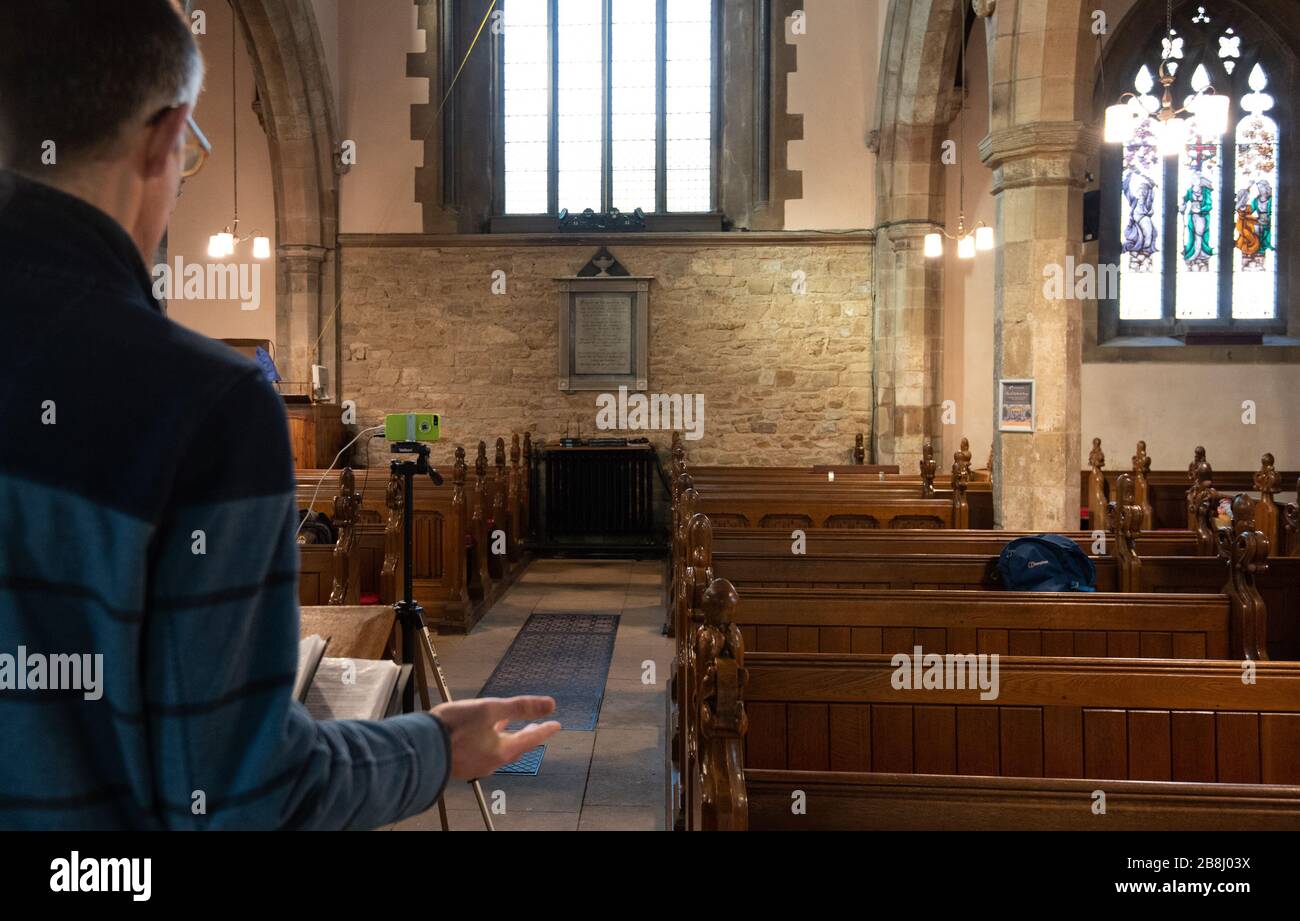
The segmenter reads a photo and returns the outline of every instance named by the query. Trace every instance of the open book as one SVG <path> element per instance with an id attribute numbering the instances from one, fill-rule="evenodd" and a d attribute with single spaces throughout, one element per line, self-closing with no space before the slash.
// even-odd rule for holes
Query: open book
<path id="1" fill-rule="evenodd" d="M 312 717 L 319 720 L 338 719 L 380 719 L 399 710 L 401 692 L 411 675 L 412 666 L 400 666 L 389 660 L 322 658 L 304 702 Z"/>

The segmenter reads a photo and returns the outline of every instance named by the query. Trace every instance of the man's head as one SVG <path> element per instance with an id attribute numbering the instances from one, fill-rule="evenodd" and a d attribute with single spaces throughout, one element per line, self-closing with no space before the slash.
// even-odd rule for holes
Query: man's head
<path id="1" fill-rule="evenodd" d="M 32 3 L 0 3 L 0 166 L 84 198 L 119 221 L 132 236 L 146 260 L 156 250 L 176 201 L 190 130 L 187 123 L 203 81 L 203 62 L 189 25 L 176 0 L 42 0 Z"/>

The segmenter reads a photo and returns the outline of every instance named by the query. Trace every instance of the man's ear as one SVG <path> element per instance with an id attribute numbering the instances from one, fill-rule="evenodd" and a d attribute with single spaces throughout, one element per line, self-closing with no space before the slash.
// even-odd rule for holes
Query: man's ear
<path id="1" fill-rule="evenodd" d="M 170 159 L 175 156 L 182 141 L 182 135 L 187 129 L 187 120 L 193 108 L 187 104 L 166 110 L 157 118 L 146 126 L 146 135 L 143 166 L 145 179 L 153 179 L 165 173 Z"/>

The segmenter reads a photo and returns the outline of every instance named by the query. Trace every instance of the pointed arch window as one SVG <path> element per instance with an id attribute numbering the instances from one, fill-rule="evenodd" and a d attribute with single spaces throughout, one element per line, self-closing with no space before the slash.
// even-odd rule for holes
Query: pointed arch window
<path id="1" fill-rule="evenodd" d="M 1100 262 L 1117 267 L 1117 284 L 1100 303 L 1115 334 L 1194 336 L 1225 331 L 1265 334 L 1286 331 L 1287 257 L 1277 247 L 1285 237 L 1292 191 L 1287 184 L 1290 172 L 1282 168 L 1289 128 L 1290 101 L 1273 96 L 1273 81 L 1288 71 L 1277 50 L 1263 40 L 1256 41 L 1249 23 L 1232 22 L 1233 3 L 1185 4 L 1167 33 L 1163 21 L 1142 55 L 1125 69 L 1124 85 L 1138 114 L 1136 128 L 1127 142 L 1109 147 L 1103 154 Z M 1184 107 L 1208 87 L 1228 99 L 1228 130 L 1221 135 L 1207 129 L 1190 110 L 1184 117 L 1185 133 L 1168 135 L 1155 117 L 1163 90 L 1156 81 L 1162 67 L 1175 78 L 1171 90 L 1175 108 Z"/>

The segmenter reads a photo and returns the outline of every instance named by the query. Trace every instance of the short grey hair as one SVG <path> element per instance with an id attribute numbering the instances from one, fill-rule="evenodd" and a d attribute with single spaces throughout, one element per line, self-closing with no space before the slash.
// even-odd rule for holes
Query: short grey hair
<path id="1" fill-rule="evenodd" d="M 41 160 L 48 141 L 55 144 L 56 168 L 82 163 L 112 146 L 132 122 L 149 118 L 172 106 L 195 103 L 203 84 L 204 64 L 188 18 L 175 0 L 41 0 L 35 3 L 0 2 L 0 166 L 38 177 L 52 168 Z"/>

